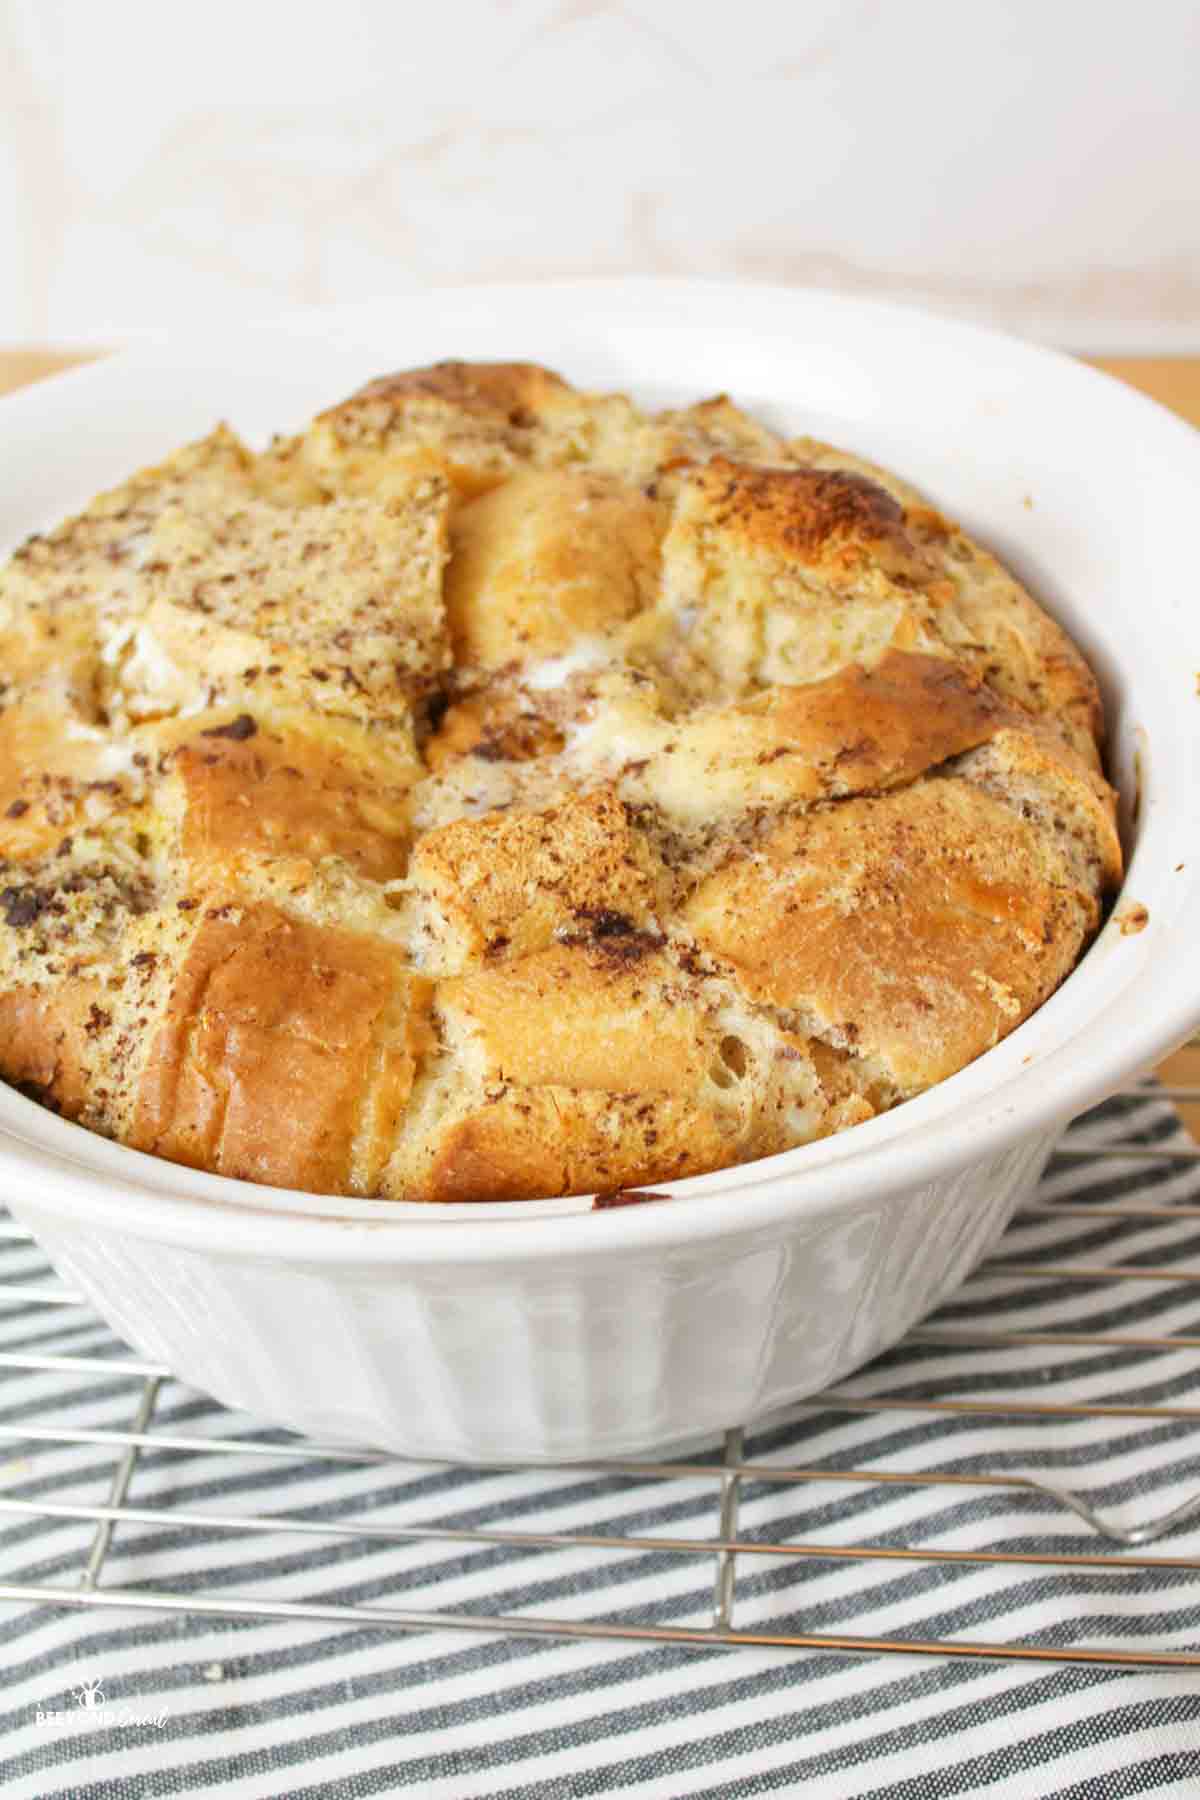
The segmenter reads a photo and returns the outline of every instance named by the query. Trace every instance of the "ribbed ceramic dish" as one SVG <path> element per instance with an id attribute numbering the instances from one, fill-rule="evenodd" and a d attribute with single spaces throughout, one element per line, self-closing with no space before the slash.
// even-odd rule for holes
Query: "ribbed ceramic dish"
<path id="1" fill-rule="evenodd" d="M 0 404 L 4 465 L 0 534 L 12 544 L 224 416 L 251 441 L 297 425 L 372 375 L 445 357 L 538 359 L 581 385 L 628 388 L 650 403 L 683 402 L 720 389 L 789 430 L 819 435 L 895 467 L 1009 562 L 1086 651 L 1104 686 L 1130 866 L 1122 901 L 1076 972 L 1038 1013 L 998 1047 L 928 1094 L 836 1138 L 737 1169 L 673 1184 L 662 1202 L 599 1210 L 580 1200 L 439 1208 L 307 1197 L 184 1170 L 98 1139 L 0 1086 L 0 1190 L 65 1275 L 138 1350 L 224 1400 L 301 1431 L 448 1459 L 554 1460 L 626 1453 L 732 1423 L 827 1386 L 895 1340 L 965 1277 L 1035 1182 L 1060 1125 L 1181 1041 L 1200 1019 L 1200 588 L 1193 523 L 1200 491 L 1200 437 L 1149 401 L 1064 357 L 964 325 L 817 292 L 699 283 L 625 282 L 447 290 L 152 345 L 24 391 Z M 1121 931 L 1133 902 L 1149 910 L 1144 930 Z"/>

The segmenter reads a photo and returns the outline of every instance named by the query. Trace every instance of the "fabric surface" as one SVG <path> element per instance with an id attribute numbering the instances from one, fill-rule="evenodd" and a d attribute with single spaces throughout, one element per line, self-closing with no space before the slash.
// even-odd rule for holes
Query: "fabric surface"
<path id="1" fill-rule="evenodd" d="M 128 1800 L 220 1790 L 239 1799 L 408 1793 L 436 1800 L 555 1800 L 594 1795 L 743 1797 L 781 1793 L 925 1800 L 983 1792 L 997 1800 L 1085 1800 L 1200 1792 L 1200 1669 L 1146 1671 L 467 1634 L 441 1626 L 409 1634 L 373 1625 L 231 1619 L 8 1603 L 0 1605 L 0 1789 L 8 1800 Z M 1037 1200 L 1081 1204 L 1088 1212 L 1020 1217 L 993 1258 L 932 1322 L 973 1336 L 969 1342 L 914 1338 L 844 1384 L 842 1391 L 906 1403 L 874 1414 L 803 1407 L 747 1430 L 745 1459 L 817 1472 L 806 1483 L 743 1482 L 737 1531 L 747 1540 L 1064 1554 L 1104 1548 L 1083 1522 L 1045 1493 L 979 1481 L 904 1485 L 876 1475 L 1032 1476 L 1078 1493 L 1122 1525 L 1160 1517 L 1200 1488 L 1200 1284 L 1172 1278 L 1200 1265 L 1200 1216 L 1113 1218 L 1105 1205 L 1200 1203 L 1200 1164 L 1062 1156 L 1052 1159 Z M 139 1457 L 127 1504 L 169 1511 L 181 1520 L 117 1526 L 101 1585 L 214 1599 L 233 1596 L 670 1625 L 708 1625 L 715 1582 L 711 1555 L 336 1536 L 331 1527 L 441 1526 L 708 1538 L 717 1531 L 719 1482 L 705 1475 L 635 1477 L 593 1469 L 510 1472 L 156 1446 Z M 1192 1649 L 1200 1638 L 1200 1568 L 1078 1568 L 741 1555 L 733 1624 L 801 1632 L 1152 1649 Z M 142 1384 L 120 1371 L 19 1371 L 2 1357 L 129 1355 L 89 1312 L 4 1295 L 0 1290 L 0 1498 L 47 1503 L 104 1504 L 115 1467 L 111 1445 L 67 1445 L 24 1434 L 53 1428 L 130 1429 Z M 0 1512 L 0 1583 L 77 1585 L 95 1527 L 84 1522 Z M 1186 1145 L 1172 1109 L 1149 1090 L 1111 1101 L 1075 1124 L 1066 1145 Z M 296 1441 L 168 1380 L 153 1417 L 151 1433 L 300 1447 Z M 1173 1408 L 1172 1415 L 1074 1418 L 920 1411 L 928 1398 Z M 320 1521 L 318 1535 L 228 1532 L 181 1516 L 216 1511 Z M 988 1342 L 983 1334 L 1064 1332 L 1194 1340 L 1178 1347 Z M 26 1288 L 51 1278 L 39 1251 L 0 1239 L 3 1280 Z M 1200 1558 L 1200 1527 L 1182 1527 L 1135 1556 Z M 1065 1265 L 1154 1269 L 1155 1279 L 1081 1280 L 1050 1272 Z M 708 1441 L 688 1458 L 717 1465 L 722 1446 Z"/>

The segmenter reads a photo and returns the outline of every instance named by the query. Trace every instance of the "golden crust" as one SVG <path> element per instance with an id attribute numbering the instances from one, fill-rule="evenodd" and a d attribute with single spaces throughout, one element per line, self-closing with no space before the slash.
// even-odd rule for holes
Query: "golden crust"
<path id="1" fill-rule="evenodd" d="M 689 474 L 689 491 L 709 530 L 724 533 L 750 551 L 785 558 L 800 568 L 820 568 L 836 579 L 855 570 L 871 557 L 888 561 L 913 578 L 928 573 L 904 537 L 904 509 L 878 485 L 855 473 L 798 468 L 763 468 L 743 466 L 718 455 Z"/>
<path id="2" fill-rule="evenodd" d="M 741 1108 L 721 1104 L 726 1094 L 710 1077 L 722 1037 L 713 1006 L 706 1007 L 696 982 L 682 974 L 649 935 L 597 922 L 577 940 L 527 956 L 507 970 L 487 968 L 438 983 L 434 1000 L 443 1040 L 456 1044 L 475 1081 L 437 1110 L 426 1133 L 415 1132 L 398 1171 L 404 1192 L 428 1199 L 492 1199 L 602 1188 L 631 1180 L 649 1157 L 654 1166 L 678 1175 L 735 1161 L 745 1132 Z M 645 1028 L 649 1016 L 657 1022 L 653 1036 Z"/>
<path id="3" fill-rule="evenodd" d="M 611 785 L 568 796 L 560 805 L 526 813 L 496 812 L 453 822 L 425 834 L 414 852 L 407 883 L 422 914 L 425 964 L 450 972 L 485 958 L 511 961 L 549 945 L 557 931 L 586 931 L 592 921 L 603 916 L 641 927 L 651 924 L 667 893 L 667 875 L 647 838 L 631 824 L 628 811 Z"/>
<path id="4" fill-rule="evenodd" d="M 92 1072 L 87 1053 L 89 1019 L 104 994 L 99 982 L 79 979 L 68 985 L 57 986 L 48 996 L 38 987 L 18 987 L 0 995 L 0 1040 L 3 1044 L 4 1078 L 57 1112 L 74 1119 L 86 1109 Z"/>
<path id="5" fill-rule="evenodd" d="M 726 394 L 720 394 L 681 409 L 663 411 L 654 422 L 654 433 L 661 438 L 660 464 L 672 465 L 677 459 L 691 462 L 711 457 L 722 456 L 743 464 L 773 466 L 785 465 L 791 460 L 785 442 L 779 435 L 746 414 Z"/>
<path id="6" fill-rule="evenodd" d="M 692 1101 L 674 1096 L 646 1096 L 548 1087 L 525 1090 L 501 1088 L 463 1116 L 450 1116 L 432 1143 L 417 1145 L 405 1167 L 404 1197 L 432 1202 L 482 1202 L 604 1191 L 643 1183 L 647 1167 L 659 1171 L 655 1179 L 665 1181 L 728 1166 L 737 1160 L 737 1143 L 721 1133 L 714 1120 Z"/>
<path id="7" fill-rule="evenodd" d="M 448 492 L 440 475 L 421 475 L 383 505 L 353 498 L 311 507 L 285 507 L 253 500 L 235 509 L 168 507 L 149 532 L 146 569 L 152 583 L 152 624 L 167 655 L 195 669 L 210 691 L 251 692 L 263 679 L 318 710 L 376 721 L 407 717 L 411 695 L 430 685 L 450 664 L 441 589 L 447 550 Z"/>
<path id="8" fill-rule="evenodd" d="M 955 588 L 955 607 L 975 639 L 983 644 L 987 675 L 998 692 L 1009 695 L 1050 723 L 1094 770 L 1100 772 L 1103 741 L 1103 712 L 1096 680 L 1076 647 L 992 555 L 973 544 L 960 532 L 952 531 L 938 543 Z"/>
<path id="9" fill-rule="evenodd" d="M 379 492 L 388 485 L 397 462 L 403 467 L 414 459 L 432 459 L 459 492 L 466 496 L 487 491 L 523 460 L 544 412 L 573 391 L 554 373 L 529 363 L 467 363 L 451 361 L 377 378 L 335 407 L 319 415 L 303 443 L 302 453 L 314 478 L 334 492 Z"/>
<path id="10" fill-rule="evenodd" d="M 1097 918 L 1096 898 L 1074 884 L 1066 857 L 1031 824 L 977 786 L 943 778 L 807 814 L 778 827 L 752 855 L 736 859 L 703 883 L 684 910 L 699 945 L 735 969 L 737 980 L 755 999 L 807 1021 L 817 1034 L 874 1063 L 902 1097 L 922 1090 L 978 1056 L 1041 1004 L 1073 966 Z"/>
<path id="11" fill-rule="evenodd" d="M 98 499 L 78 518 L 24 546 L 0 575 L 0 1073 L 91 1128 L 179 1162 L 304 1189 L 434 1201 L 506 1199 L 652 1183 L 735 1164 L 848 1127 L 959 1069 L 1026 1017 L 1072 969 L 1122 871 L 1112 792 L 1100 774 L 1100 701 L 1084 659 L 1013 577 L 898 477 L 826 444 L 783 438 L 722 397 L 654 414 L 622 395 L 581 393 L 537 364 L 446 364 L 381 378 L 257 457 L 224 428 Z"/>
<path id="12" fill-rule="evenodd" d="M 150 1045 L 128 1136 L 133 1145 L 170 1159 L 245 1179 L 321 1192 L 371 1191 L 392 1144 L 413 1078 L 428 985 L 407 971 L 394 953 L 355 934 L 312 928 L 265 905 L 246 908 L 230 902 L 197 908 L 200 920 L 170 984 L 163 1015 Z"/>
<path id="13" fill-rule="evenodd" d="M 567 649 L 580 635 L 603 633 L 651 604 L 658 583 L 660 543 L 666 523 L 664 506 L 610 477 L 571 471 L 525 470 L 458 511 L 453 532 L 453 554 L 446 580 L 446 606 L 458 665 L 493 668 L 521 660 L 552 656 Z M 537 607 L 528 605 L 531 592 L 537 595 Z"/>
<path id="14" fill-rule="evenodd" d="M 897 786 L 992 739 L 1004 726 L 1029 727 L 1029 718 L 1003 702 L 969 671 L 944 658 L 890 650 L 869 670 L 854 664 L 806 687 L 770 687 L 751 699 L 696 714 L 685 722 L 657 729 L 659 742 L 625 781 L 628 791 L 646 796 L 677 824 L 698 825 L 724 816 L 741 817 L 794 803 L 811 803 Z"/>
<path id="15" fill-rule="evenodd" d="M 1069 857 L 1080 885 L 1093 892 L 1106 893 L 1118 887 L 1123 873 L 1123 856 L 1116 823 L 1115 795 L 1090 761 L 1076 755 L 1057 733 L 1039 721 L 998 729 L 985 743 L 962 759 L 959 772 L 1021 811 L 1024 817 L 1034 819 Z"/>
<path id="16" fill-rule="evenodd" d="M 695 1094 L 702 1088 L 713 1053 L 711 1034 L 676 970 L 657 947 L 657 940 L 620 922 L 613 928 L 599 930 L 585 924 L 579 942 L 556 945 L 518 960 L 511 968 L 488 968 L 439 983 L 438 1009 L 470 1031 L 479 1048 L 484 1078 L 523 1086 L 564 1086 L 608 1092 Z M 645 1030 L 645 1018 L 652 1011 L 657 1025 L 652 1035 Z"/>
<path id="17" fill-rule="evenodd" d="M 988 680 L 1000 691 L 1054 722 L 1083 759 L 1099 770 L 1098 748 L 1103 741 L 1103 714 L 1096 682 L 1081 653 L 1057 624 L 1032 599 L 999 561 L 926 503 L 917 490 L 888 470 L 815 439 L 796 439 L 789 446 L 790 452 L 818 469 L 850 473 L 880 487 L 902 507 L 910 538 L 934 563 L 954 588 L 954 603 L 973 642 L 982 648 Z"/>
<path id="18" fill-rule="evenodd" d="M 447 360 L 426 368 L 395 373 L 373 379 L 342 405 L 319 416 L 324 420 L 337 419 L 344 427 L 361 417 L 364 408 L 386 407 L 390 424 L 401 418 L 415 403 L 430 402 L 492 419 L 503 418 L 514 427 L 527 422 L 549 399 L 565 392 L 568 386 L 561 377 L 537 364 L 514 362 L 470 362 Z"/>
<path id="19" fill-rule="evenodd" d="M 251 715 L 241 714 L 224 725 L 212 725 L 174 751 L 174 769 L 181 788 L 181 854 L 193 866 L 237 864 L 248 857 L 301 859 L 314 864 L 329 856 L 340 857 L 367 879 L 386 881 L 402 874 L 407 858 L 408 824 L 404 793 L 381 788 L 377 772 L 315 737 L 259 728 Z"/>
<path id="20" fill-rule="evenodd" d="M 488 967 L 437 984 L 434 1002 L 443 1057 L 453 1049 L 458 1079 L 447 1079 L 433 1062 L 428 1094 L 385 1177 L 385 1191 L 427 1200 L 477 1200 L 591 1191 L 646 1179 L 651 1166 L 662 1180 L 722 1167 L 870 1118 L 874 1109 L 839 1069 L 837 1053 L 781 1027 L 721 980 L 696 971 L 669 941 L 607 922 L 593 922 L 592 929 L 502 970 Z"/>
<path id="21" fill-rule="evenodd" d="M 942 651 L 938 614 L 947 591 L 905 531 L 903 511 L 890 496 L 857 475 L 804 469 L 746 468 L 717 457 L 685 472 L 663 549 L 664 579 L 658 615 L 662 639 L 647 646 L 698 698 L 733 696 L 751 686 L 819 679 L 854 661 L 871 662 L 888 649 Z"/>

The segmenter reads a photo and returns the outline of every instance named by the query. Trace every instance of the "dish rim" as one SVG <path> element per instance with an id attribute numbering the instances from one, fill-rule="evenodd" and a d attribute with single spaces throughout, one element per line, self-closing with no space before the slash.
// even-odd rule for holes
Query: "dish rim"
<path id="1" fill-rule="evenodd" d="M 660 1184 L 670 1202 L 595 1209 L 590 1198 L 445 1205 L 307 1195 L 184 1168 L 108 1140 L 52 1114 L 0 1083 L 0 1175 L 18 1202 L 35 1178 L 41 1190 L 29 1200 L 96 1224 L 117 1221 L 141 1235 L 249 1254 L 343 1261 L 392 1260 L 456 1262 L 622 1252 L 644 1244 L 690 1243 L 880 1199 L 899 1184 L 932 1179 L 986 1159 L 1100 1099 L 1131 1072 L 1173 1047 L 1200 1022 L 1200 950 L 1187 941 L 1185 894 L 1198 886 L 1196 875 L 1181 885 L 1172 917 L 1155 930 L 1153 955 L 1122 935 L 1114 917 L 1055 995 L 999 1045 L 915 1100 L 834 1137 L 707 1175 Z M 207 345 L 252 340 L 262 332 L 295 339 L 353 329 L 378 316 L 383 305 L 436 307 L 440 297 L 490 299 L 497 306 L 616 302 L 715 308 L 749 331 L 755 318 L 789 309 L 834 309 L 851 326 L 926 334 L 1066 387 L 1083 382 L 1092 396 L 1106 389 L 1105 407 L 1160 455 L 1200 468 L 1200 436 L 1170 411 L 1071 356 L 986 328 L 896 303 L 763 284 L 617 277 L 598 281 L 487 284 L 294 312 L 205 334 Z M 165 332 L 150 335 L 116 355 L 63 372 L 0 400 L 0 421 L 37 422 L 58 395 L 80 403 L 183 354 L 196 336 Z M 1144 834 L 1134 849 L 1122 894 L 1139 886 Z M 1177 957 L 1191 979 L 1173 981 L 1165 965 Z M 1127 965 L 1114 990 L 1111 964 L 1117 950 Z"/>

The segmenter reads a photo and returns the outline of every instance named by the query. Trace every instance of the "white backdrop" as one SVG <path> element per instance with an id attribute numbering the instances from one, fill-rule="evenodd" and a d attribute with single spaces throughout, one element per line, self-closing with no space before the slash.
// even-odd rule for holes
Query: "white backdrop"
<path id="1" fill-rule="evenodd" d="M 116 341 L 148 328 L 372 295 L 436 281 L 627 271 L 742 275 L 896 294 L 1088 349 L 1200 349 L 1200 8 L 1191 0 L 752 0 L 721 6 L 702 0 L 329 0 L 0 0 L 0 341 Z"/>

